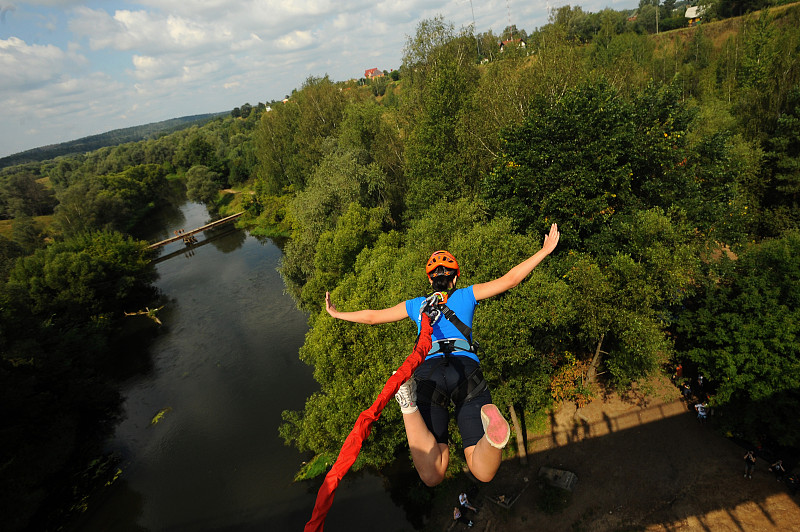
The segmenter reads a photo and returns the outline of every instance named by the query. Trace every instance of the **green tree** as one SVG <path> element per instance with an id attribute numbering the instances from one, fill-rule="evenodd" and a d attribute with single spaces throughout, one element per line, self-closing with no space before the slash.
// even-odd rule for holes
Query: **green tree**
<path id="1" fill-rule="evenodd" d="M 202 165 L 195 165 L 186 173 L 187 189 L 187 195 L 189 199 L 207 204 L 212 204 L 217 197 L 220 190 L 224 187 L 224 183 L 220 174 Z"/>
<path id="2" fill-rule="evenodd" d="M 460 150 L 457 137 L 457 116 L 477 85 L 478 75 L 474 62 L 474 42 L 466 36 L 456 36 L 451 25 L 445 25 L 441 19 L 425 20 L 419 24 L 415 38 L 408 40 L 404 53 L 403 67 L 415 73 L 410 78 L 413 95 L 409 100 L 408 119 L 411 126 L 405 146 L 407 194 L 406 200 L 407 210 L 412 216 L 420 213 L 430 205 L 432 197 L 454 199 L 474 190 L 478 178 L 465 163 L 466 154 Z"/>
<path id="3" fill-rule="evenodd" d="M 118 174 L 111 174 L 81 179 L 58 194 L 59 203 L 54 212 L 54 226 L 68 237 L 82 232 L 103 229 L 129 230 L 159 202 L 167 185 L 165 173 L 160 165 L 151 164 L 130 167 Z"/>
<path id="4" fill-rule="evenodd" d="M 104 188 L 102 182 L 97 178 L 91 178 L 77 182 L 58 195 L 59 203 L 55 210 L 53 223 L 57 230 L 66 236 L 71 236 L 97 229 L 109 229 L 117 227 L 120 219 L 127 219 L 129 211 L 121 198 Z"/>
<path id="5" fill-rule="evenodd" d="M 282 193 L 290 186 L 301 191 L 305 186 L 306 180 L 325 153 L 325 139 L 334 135 L 342 119 L 347 99 L 338 86 L 326 76 L 321 78 L 309 77 L 300 90 L 295 92 L 287 103 L 279 105 L 270 112 L 262 114 L 256 137 L 256 148 L 259 161 L 259 175 L 272 195 Z"/>
<path id="6" fill-rule="evenodd" d="M 792 420 L 800 402 L 800 354 L 798 338 L 800 326 L 800 234 L 792 230 L 781 237 L 749 246 L 733 261 L 724 254 L 717 260 L 708 264 L 706 275 L 699 279 L 702 288 L 679 319 L 680 350 L 685 357 L 698 366 L 698 370 L 709 382 L 713 394 L 712 405 L 722 414 L 716 417 L 725 429 L 741 433 L 753 441 L 766 439 L 786 446 L 796 446 L 800 440 L 800 430 Z"/>
<path id="7" fill-rule="evenodd" d="M 259 162 L 258 175 L 266 190 L 272 194 L 283 194 L 288 187 L 292 186 L 296 189 L 302 189 L 305 182 L 304 167 L 298 155 L 299 150 L 295 136 L 299 120 L 299 108 L 294 101 L 290 101 L 285 104 L 276 105 L 273 110 L 262 114 L 255 137 L 256 154 Z"/>
<path id="8" fill-rule="evenodd" d="M 800 84 L 790 94 L 784 111 L 778 119 L 775 133 L 768 139 L 768 149 L 765 158 L 772 177 L 765 192 L 764 205 L 770 213 L 767 217 L 771 231 L 797 227 L 800 222 Z"/>
<path id="9" fill-rule="evenodd" d="M 556 220 L 566 239 L 580 244 L 580 249 L 602 251 L 605 247 L 602 236 L 612 218 L 619 213 L 631 214 L 639 209 L 657 205 L 668 207 L 684 197 L 689 182 L 680 163 L 684 144 L 681 137 L 690 118 L 670 89 L 652 87 L 633 103 L 627 101 L 605 83 L 580 86 L 553 102 L 540 96 L 534 100 L 530 114 L 520 127 L 504 132 L 503 152 L 495 169 L 483 182 L 483 198 L 493 211 L 511 218 L 520 230 L 542 230 Z"/>
<path id="10" fill-rule="evenodd" d="M 14 296 L 16 314 L 20 316 L 30 315 L 40 320 L 41 326 L 54 331 L 65 324 L 82 323 L 104 313 L 114 312 L 121 313 L 130 297 L 147 285 L 154 278 L 145 249 L 145 243 L 135 241 L 118 233 L 108 232 L 96 232 L 83 234 L 36 251 L 33 255 L 18 260 L 10 275 L 7 288 Z"/>
<path id="11" fill-rule="evenodd" d="M 6 205 L 6 210 L 12 218 L 21 215 L 35 216 L 51 214 L 56 203 L 55 195 L 52 189 L 46 187 L 42 184 L 30 173 L 14 173 L 5 180 L 0 188 L 0 193 Z"/>
<path id="12" fill-rule="evenodd" d="M 20 245 L 4 236 L 0 235 L 0 286 L 2 286 L 5 281 L 17 258 L 24 255 L 24 250 Z"/>
<path id="13" fill-rule="evenodd" d="M 321 162 L 312 175 L 305 190 L 297 194 L 292 204 L 292 212 L 295 223 L 292 239 L 287 245 L 281 271 L 290 293 L 299 300 L 302 288 L 314 274 L 316 252 L 322 235 L 336 227 L 339 219 L 354 203 L 369 209 L 378 208 L 381 215 L 376 215 L 376 211 L 370 211 L 369 217 L 378 216 L 382 221 L 386 220 L 388 213 L 386 176 L 374 162 L 366 165 L 359 164 L 355 153 L 350 151 L 339 151 L 331 144 L 331 152 Z M 344 272 L 348 268 L 331 264 L 328 268 Z"/>
<path id="14" fill-rule="evenodd" d="M 203 166 L 207 167 L 213 171 L 220 172 L 223 168 L 223 164 L 217 154 L 219 138 L 214 138 L 209 129 L 201 130 L 197 127 L 189 131 L 187 138 L 179 145 L 175 155 L 175 166 L 185 169 L 189 169 L 194 166 Z"/>
<path id="15" fill-rule="evenodd" d="M 343 91 L 326 76 L 321 78 L 309 77 L 305 82 L 301 90 L 294 95 L 293 100 L 299 109 L 297 129 L 294 133 L 296 146 L 298 151 L 297 156 L 301 158 L 302 178 L 299 184 L 303 187 L 306 178 L 325 154 L 324 143 L 325 139 L 334 135 L 342 119 L 346 101 Z"/>
<path id="16" fill-rule="evenodd" d="M 375 103 L 368 101 L 347 105 L 341 125 L 338 129 L 338 150 L 345 152 L 352 152 L 359 164 L 364 165 L 377 164 L 387 179 L 384 192 L 383 192 L 394 219 L 398 219 L 403 205 L 403 194 L 405 190 L 403 153 L 404 147 L 398 123 L 399 118 L 394 110 L 388 111 Z"/>
<path id="17" fill-rule="evenodd" d="M 36 223 L 31 217 L 23 214 L 14 219 L 12 227 L 12 239 L 26 254 L 30 254 L 36 249 L 44 245 L 41 225 Z"/>

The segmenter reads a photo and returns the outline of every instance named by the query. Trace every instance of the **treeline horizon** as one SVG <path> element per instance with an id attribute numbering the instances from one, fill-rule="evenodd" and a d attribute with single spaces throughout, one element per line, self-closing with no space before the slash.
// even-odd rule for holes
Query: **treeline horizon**
<path id="1" fill-rule="evenodd" d="M 62 502 L 90 491 L 92 478 L 114 481 L 117 467 L 113 457 L 96 460 L 120 413 L 121 367 L 147 367 L 148 357 L 123 349 L 133 333 L 145 339 L 158 331 L 152 321 L 126 319 L 125 312 L 155 306 L 154 271 L 145 242 L 136 239 L 137 223 L 152 211 L 185 196 L 223 214 L 245 210 L 241 222 L 254 234 L 286 238 L 281 272 L 289 292 L 309 317 L 310 330 L 300 354 L 321 386 L 301 411 L 285 412 L 281 433 L 287 443 L 325 460 L 336 452 L 355 419 L 410 350 L 417 332 L 411 322 L 370 327 L 333 320 L 324 311 L 324 293 L 331 291 L 339 309 L 383 308 L 425 293 L 424 260 L 436 249 L 448 248 L 462 264 L 461 287 L 495 278 L 540 248 L 543 232 L 555 221 L 563 231 L 559 248 L 518 288 L 482 304 L 474 324 L 484 370 L 497 405 L 533 417 L 564 400 L 584 404 L 594 397 L 586 375 L 599 372 L 605 385 L 621 389 L 681 363 L 687 375 L 704 375 L 716 426 L 723 433 L 777 448 L 798 448 L 800 430 L 793 421 L 800 402 L 799 312 L 800 246 L 800 9 L 796 4 L 739 18 L 724 18 L 725 1 L 708 8 L 721 21 L 655 35 L 624 12 L 588 13 L 568 5 L 553 11 L 549 23 L 529 33 L 511 26 L 500 35 L 459 30 L 440 18 L 422 20 L 404 48 L 401 68 L 382 78 L 341 82 L 313 76 L 273 109 L 246 104 L 205 123 L 144 140 L 0 170 L 0 331 L 2 403 L 9 421 L 0 436 L 4 456 L 2 494 L 11 530 L 51 528 L 82 509 Z M 399 413 L 390 407 L 380 420 L 355 467 L 385 467 L 407 446 Z M 524 34 L 527 46 L 496 47 L 500 39 Z M 453 449 L 452 470 L 460 468 L 460 449 Z M 253 194 L 225 194 L 230 187 Z"/>
<path id="2" fill-rule="evenodd" d="M 66 155 L 73 155 L 92 151 L 106 147 L 153 138 L 170 133 L 196 125 L 201 125 L 209 120 L 219 116 L 227 114 L 227 112 L 215 112 L 181 117 L 124 128 L 120 128 L 97 134 L 59 143 L 40 146 L 5 156 L 0 158 L 0 170 L 8 167 L 27 163 L 40 162 Z"/>

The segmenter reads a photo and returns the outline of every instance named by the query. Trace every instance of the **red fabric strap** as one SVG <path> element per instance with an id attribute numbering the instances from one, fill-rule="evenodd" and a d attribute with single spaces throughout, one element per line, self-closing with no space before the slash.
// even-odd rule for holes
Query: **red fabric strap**
<path id="1" fill-rule="evenodd" d="M 414 371 L 425 359 L 432 346 L 430 321 L 427 316 L 423 314 L 421 324 L 421 331 L 414 349 L 399 368 L 387 381 L 374 403 L 360 414 L 353 428 L 347 437 L 333 466 L 326 476 L 322 485 L 319 490 L 311 518 L 305 526 L 304 532 L 322 532 L 325 519 L 333 501 L 335 491 L 339 483 L 355 461 L 361 449 L 363 442 L 370 434 L 371 426 L 380 416 L 385 407 L 397 392 L 400 386 L 410 378 Z"/>

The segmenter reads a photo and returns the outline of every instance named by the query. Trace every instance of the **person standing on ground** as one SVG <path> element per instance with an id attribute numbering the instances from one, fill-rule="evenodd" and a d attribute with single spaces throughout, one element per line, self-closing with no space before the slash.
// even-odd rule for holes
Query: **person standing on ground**
<path id="1" fill-rule="evenodd" d="M 330 293 L 326 293 L 326 310 L 332 317 L 361 324 L 383 324 L 409 318 L 416 322 L 419 333 L 423 311 L 428 314 L 435 298 L 439 316 L 431 320 L 433 347 L 412 377 L 402 385 L 395 396 L 400 405 L 413 462 L 422 481 L 432 488 L 443 481 L 449 462 L 449 403 L 455 404 L 455 415 L 462 438 L 467 466 L 474 477 L 483 482 L 490 482 L 501 464 L 502 452 L 510 437 L 510 427 L 493 401 L 480 367 L 480 363 L 471 333 L 474 311 L 480 301 L 507 291 L 522 282 L 541 261 L 556 249 L 560 236 L 557 225 L 553 223 L 541 249 L 497 279 L 456 290 L 460 269 L 455 257 L 443 250 L 434 252 L 428 260 L 425 270 L 434 293 L 429 297 L 421 296 L 381 310 L 338 311 L 331 300 Z"/>
<path id="2" fill-rule="evenodd" d="M 473 522 L 466 517 L 461 511 L 458 507 L 454 507 L 453 517 L 454 521 L 461 522 L 465 524 L 469 527 L 473 527 Z"/>
<path id="3" fill-rule="evenodd" d="M 781 459 L 779 459 L 770 466 L 769 470 L 775 474 L 777 481 L 782 481 L 786 472 Z"/>
<path id="4" fill-rule="evenodd" d="M 749 450 L 744 456 L 745 466 L 745 472 L 744 477 L 750 479 L 752 478 L 752 473 L 756 462 L 756 458 L 753 451 Z"/>
<path id="5" fill-rule="evenodd" d="M 462 492 L 459 496 L 459 503 L 462 509 L 462 510 L 466 511 L 468 509 L 473 511 L 477 513 L 478 512 L 477 508 L 470 504 L 466 493 Z"/>

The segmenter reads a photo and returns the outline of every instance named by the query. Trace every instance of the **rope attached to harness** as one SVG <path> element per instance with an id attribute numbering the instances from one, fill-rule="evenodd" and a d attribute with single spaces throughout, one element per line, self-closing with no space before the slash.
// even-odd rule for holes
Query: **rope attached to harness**
<path id="1" fill-rule="evenodd" d="M 372 424 L 379 418 L 384 408 L 398 391 L 399 387 L 413 375 L 414 371 L 425 359 L 432 346 L 431 337 L 431 323 L 429 318 L 426 314 L 422 316 L 420 333 L 413 351 L 386 383 L 374 403 L 360 414 L 353 428 L 347 437 L 333 466 L 327 474 L 319 490 L 311 518 L 305 526 L 304 532 L 322 532 L 325 519 L 333 501 L 335 491 L 340 481 L 354 463 L 359 453 L 364 440 L 369 436 Z"/>

